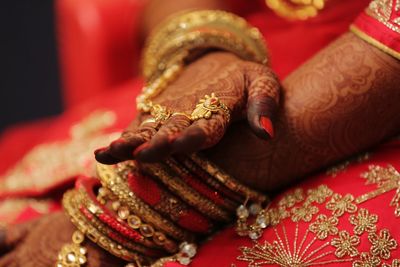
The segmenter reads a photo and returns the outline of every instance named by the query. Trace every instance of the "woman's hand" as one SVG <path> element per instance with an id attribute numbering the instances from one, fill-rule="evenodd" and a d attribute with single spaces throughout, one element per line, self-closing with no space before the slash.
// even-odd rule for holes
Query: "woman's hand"
<path id="1" fill-rule="evenodd" d="M 231 113 L 231 120 L 235 121 L 247 117 L 250 127 L 257 136 L 266 139 L 273 137 L 274 133 L 273 125 L 279 105 L 280 85 L 272 71 L 268 67 L 258 64 L 241 60 L 233 54 L 226 52 L 212 52 L 200 58 L 186 67 L 176 80 L 152 101 L 166 107 L 174 112 L 191 114 L 199 100 L 212 93 L 216 95 L 222 103 L 226 105 Z M 224 135 L 229 123 L 227 114 L 221 110 L 221 112 L 215 113 L 208 119 L 201 119 L 191 122 L 187 116 L 181 115 L 172 116 L 157 129 L 156 123 L 141 123 L 150 117 L 146 114 L 141 113 L 126 130 L 119 139 L 111 143 L 108 147 L 97 150 L 95 154 L 98 161 L 107 164 L 112 164 L 123 160 L 134 159 L 150 162 L 159 161 L 173 154 L 186 154 L 211 147 L 218 143 Z"/>
<path id="2" fill-rule="evenodd" d="M 58 212 L 33 221 L 8 227 L 4 232 L 0 234 L 0 267 L 13 267 L 22 266 L 27 267 L 50 266 L 55 266 L 58 253 L 63 245 L 71 242 L 72 233 L 76 230 L 64 213 Z M 90 241 L 84 241 L 84 247 L 88 250 L 87 255 L 87 266 L 94 267 L 107 267 L 124 266 L 124 262 L 108 253 Z"/>

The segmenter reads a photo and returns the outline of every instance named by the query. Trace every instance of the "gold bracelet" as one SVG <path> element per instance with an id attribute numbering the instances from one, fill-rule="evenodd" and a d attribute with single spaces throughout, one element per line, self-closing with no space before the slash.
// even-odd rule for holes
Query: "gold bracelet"
<path id="1" fill-rule="evenodd" d="M 269 198 L 264 194 L 258 192 L 249 188 L 238 181 L 233 177 L 226 173 L 213 163 L 203 158 L 197 154 L 192 154 L 189 158 L 205 171 L 217 180 L 222 183 L 231 190 L 240 194 L 244 197 L 255 202 L 261 203 L 265 203 L 269 201 Z"/>
<path id="2" fill-rule="evenodd" d="M 148 223 L 153 225 L 160 231 L 180 241 L 190 241 L 194 240 L 194 235 L 187 231 L 178 227 L 170 221 L 163 217 L 140 199 L 130 190 L 128 184 L 116 173 L 115 166 L 106 165 L 97 163 L 97 172 L 103 186 L 110 190 L 113 194 L 117 196 L 119 200 L 127 206 L 130 210 Z"/>
<path id="3" fill-rule="evenodd" d="M 173 158 L 172 158 L 165 160 L 165 164 L 167 164 L 170 169 L 181 177 L 183 177 L 191 175 L 190 171 L 188 169 Z M 238 205 L 229 199 L 225 197 L 223 199 L 223 203 L 217 203 L 223 208 L 231 212 L 235 211 Z M 210 184 L 204 183 L 208 188 L 213 191 L 213 194 L 219 194 L 218 189 L 216 193 L 215 188 L 216 187 L 210 186 L 208 185 Z M 200 181 L 203 179 L 198 179 L 201 177 L 195 177 Z"/>
<path id="4" fill-rule="evenodd" d="M 85 216 L 87 222 L 95 228 L 102 234 L 108 237 L 117 243 L 132 251 L 145 255 L 149 256 L 153 256 L 149 254 L 157 254 L 157 252 L 162 252 L 149 248 L 149 249 L 139 243 L 135 243 L 130 241 L 126 238 L 121 235 L 122 234 L 117 233 L 112 229 L 104 224 L 94 213 L 92 208 L 94 204 L 87 198 L 83 195 L 81 190 L 76 190 L 73 201 L 75 206 L 81 209 L 83 208 L 92 215 L 90 219 Z M 123 240 L 116 240 L 121 238 L 125 239 Z M 160 255 L 163 253 L 159 253 Z"/>
<path id="5" fill-rule="evenodd" d="M 160 164 L 155 163 L 153 164 L 141 164 L 140 167 L 141 170 L 162 182 L 172 192 L 176 194 L 180 197 L 187 203 L 195 208 L 199 211 L 204 215 L 218 221 L 225 222 L 229 222 L 232 220 L 232 216 L 226 211 L 220 208 L 210 200 L 202 195 L 192 188 L 182 180 L 178 177 L 167 170 L 164 166 Z"/>
<path id="6" fill-rule="evenodd" d="M 119 202 L 118 198 L 113 196 L 112 194 L 108 189 L 106 193 L 102 193 L 101 200 L 104 200 L 105 204 L 107 198 L 111 202 L 111 206 L 113 210 L 117 213 L 118 219 L 127 223 L 129 227 L 135 230 L 141 232 L 142 236 L 146 238 L 145 240 L 150 241 L 159 247 L 164 248 L 167 252 L 171 253 L 175 253 L 179 245 L 173 240 L 169 238 L 162 232 L 156 231 L 152 225 L 144 223 L 140 217 L 134 214 L 130 213 L 128 207 L 124 206 Z M 101 187 L 99 191 L 104 192 L 105 188 Z M 149 244 L 149 242 L 146 242 L 145 245 Z"/>
<path id="7" fill-rule="evenodd" d="M 171 17 L 157 27 L 148 39 L 143 56 L 143 73 L 147 82 L 152 82 L 171 66 L 175 64 L 183 64 L 185 59 L 189 57 L 191 52 L 202 49 L 216 48 L 232 52 L 245 60 L 249 60 L 264 64 L 267 62 L 267 54 L 265 44 L 262 36 L 258 29 L 249 25 L 244 19 L 231 13 L 218 10 L 198 10 L 179 13 Z"/>
<path id="8" fill-rule="evenodd" d="M 147 263 L 151 262 L 150 258 L 144 256 L 139 253 L 134 252 L 127 249 L 123 246 L 115 242 L 103 234 L 89 223 L 85 217 L 79 212 L 79 208 L 75 202 L 76 192 L 75 190 L 70 190 L 64 194 L 62 202 L 64 208 L 66 212 L 70 217 L 72 223 L 76 226 L 78 230 L 95 243 L 107 251 L 115 256 L 123 259 L 127 261 L 130 261 L 143 263 Z"/>

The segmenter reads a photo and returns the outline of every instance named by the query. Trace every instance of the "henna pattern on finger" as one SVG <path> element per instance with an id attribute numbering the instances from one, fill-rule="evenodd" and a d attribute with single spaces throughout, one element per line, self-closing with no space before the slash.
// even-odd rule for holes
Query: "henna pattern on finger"
<path id="1" fill-rule="evenodd" d="M 344 35 L 290 75 L 284 82 L 283 106 L 276 127 L 276 134 L 274 139 L 268 142 L 262 141 L 251 135 L 245 125 L 238 125 L 228 133 L 221 142 L 206 153 L 210 158 L 237 178 L 254 187 L 272 191 L 282 187 L 312 172 L 370 147 L 399 132 L 400 126 L 400 114 L 398 106 L 400 77 L 396 74 L 400 72 L 400 62 L 349 33 Z M 229 158 L 222 156 L 229 154 Z"/>

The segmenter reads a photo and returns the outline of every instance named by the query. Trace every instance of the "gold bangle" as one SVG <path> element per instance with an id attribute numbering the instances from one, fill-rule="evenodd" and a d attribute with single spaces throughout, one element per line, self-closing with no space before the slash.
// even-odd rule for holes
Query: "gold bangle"
<path id="1" fill-rule="evenodd" d="M 187 203 L 198 210 L 204 215 L 212 219 L 223 222 L 228 222 L 232 220 L 232 218 L 228 212 L 220 208 L 210 200 L 202 195 L 192 188 L 177 176 L 171 173 L 171 170 L 167 170 L 162 164 L 155 164 L 141 164 L 140 169 L 151 176 L 162 182 L 172 192 L 176 194 L 180 197 Z"/>
<path id="2" fill-rule="evenodd" d="M 124 259 L 124 260 L 145 263 L 152 262 L 149 258 L 142 255 L 138 253 L 131 251 L 127 249 L 122 245 L 115 242 L 103 234 L 97 229 L 90 224 L 87 220 L 79 211 L 79 209 L 74 200 L 76 196 L 76 191 L 70 190 L 64 194 L 62 202 L 64 208 L 66 212 L 70 217 L 72 223 L 76 226 L 78 230 L 95 243 L 110 253 L 117 257 Z"/>
<path id="3" fill-rule="evenodd" d="M 145 246 L 140 244 L 140 241 L 136 243 L 130 241 L 119 233 L 117 233 L 109 227 L 102 222 L 100 220 L 93 211 L 90 210 L 94 204 L 88 198 L 84 197 L 81 190 L 76 190 L 74 197 L 74 205 L 81 208 L 83 207 L 85 209 L 93 215 L 90 219 L 85 217 L 87 222 L 99 231 L 103 235 L 107 236 L 115 242 L 130 250 L 131 251 L 139 253 L 144 255 L 151 256 L 150 254 L 154 254 L 156 251 L 149 249 Z M 124 238 L 123 243 L 113 238 L 119 238 L 120 237 Z"/>
<path id="4" fill-rule="evenodd" d="M 102 184 L 108 189 L 135 214 L 155 227 L 160 231 L 180 241 L 190 241 L 194 240 L 194 235 L 187 231 L 178 227 L 170 221 L 163 217 L 140 199 L 130 190 L 128 185 L 124 179 L 118 175 L 115 169 L 117 166 L 106 165 L 97 163 L 97 172 Z"/>
<path id="5" fill-rule="evenodd" d="M 169 159 L 165 161 L 165 163 L 170 169 L 176 173 L 181 177 L 184 177 L 190 175 L 190 173 L 187 168 L 178 162 L 173 158 L 169 158 Z M 236 210 L 238 205 L 229 199 L 225 197 L 223 203 L 218 203 L 221 207 L 231 212 L 237 211 Z M 208 188 L 214 192 L 214 194 L 219 194 L 218 189 L 216 193 L 215 189 L 216 188 L 212 186 Z M 205 182 L 206 186 L 209 186 L 209 184 Z M 196 177 L 197 180 L 200 177 Z"/>
<path id="6" fill-rule="evenodd" d="M 205 171 L 217 180 L 222 183 L 231 190 L 240 194 L 244 197 L 255 202 L 261 203 L 265 203 L 269 201 L 269 198 L 265 195 L 249 188 L 238 181 L 222 170 L 217 166 L 211 162 L 203 158 L 197 154 L 192 154 L 189 158 Z"/>
<path id="7" fill-rule="evenodd" d="M 182 63 L 190 54 L 193 50 L 212 48 L 217 48 L 229 51 L 244 59 L 254 61 L 263 64 L 267 63 L 267 54 L 265 44 L 262 36 L 258 29 L 249 25 L 244 19 L 231 13 L 218 10 L 198 10 L 179 13 L 171 17 L 157 27 L 148 39 L 143 56 L 143 74 L 148 82 L 153 81 L 172 65 Z"/>
<path id="8" fill-rule="evenodd" d="M 176 242 L 169 239 L 162 233 L 149 229 L 155 229 L 150 225 L 140 223 L 140 225 L 136 222 L 135 229 L 127 222 L 126 222 L 131 230 L 137 232 L 137 234 L 141 236 L 140 240 L 131 241 L 127 240 L 127 242 L 137 242 L 145 247 L 152 249 L 164 249 L 170 253 L 174 253 L 177 251 L 178 245 Z M 89 212 L 95 216 L 100 220 L 99 215 L 104 212 L 102 208 L 97 205 L 89 198 L 84 190 L 78 190 L 80 195 L 82 199 L 81 202 L 86 208 Z M 97 222 L 102 225 L 96 228 L 100 229 L 105 227 L 112 228 L 107 226 L 102 226 L 104 222 Z M 145 254 L 144 248 L 138 247 L 143 251 L 137 250 L 137 251 Z M 125 219 L 118 217 L 119 219 L 125 222 Z M 164 242 L 158 242 L 160 238 Z M 137 244 L 133 243 L 132 248 Z"/>

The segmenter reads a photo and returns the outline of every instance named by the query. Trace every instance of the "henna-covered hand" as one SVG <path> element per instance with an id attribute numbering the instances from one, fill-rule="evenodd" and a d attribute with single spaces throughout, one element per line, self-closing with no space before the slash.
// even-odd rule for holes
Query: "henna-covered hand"
<path id="1" fill-rule="evenodd" d="M 58 253 L 63 245 L 71 242 L 72 233 L 76 230 L 65 214 L 61 212 L 57 212 L 29 222 L 8 227 L 7 229 L 0 233 L 0 267 L 22 267 L 55 266 Z M 84 242 L 84 247 L 88 250 L 87 255 L 87 266 L 92 267 L 105 267 L 124 266 L 126 263 L 106 252 L 97 245 L 88 240 Z"/>
<path id="2" fill-rule="evenodd" d="M 200 58 L 186 67 L 179 77 L 152 101 L 166 107 L 174 112 L 191 114 L 196 105 L 204 96 L 213 93 L 227 106 L 231 113 L 231 120 L 235 121 L 247 117 L 249 124 L 254 133 L 260 137 L 266 139 L 273 137 L 274 133 L 273 124 L 279 106 L 280 84 L 270 68 L 259 64 L 242 60 L 229 52 L 212 52 Z M 172 116 L 158 128 L 156 123 L 141 123 L 150 117 L 146 114 L 141 113 L 126 130 L 119 139 L 111 143 L 108 147 L 97 150 L 95 154 L 98 161 L 107 164 L 111 164 L 130 159 L 137 159 L 143 161 L 152 162 L 161 160 L 172 154 L 181 154 L 190 153 L 210 147 L 218 143 L 224 135 L 228 125 L 228 117 L 226 113 L 221 111 L 212 115 L 210 119 L 201 119 L 191 122 L 187 116 L 181 115 Z"/>

